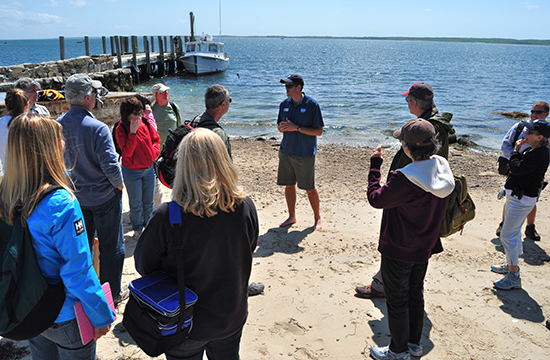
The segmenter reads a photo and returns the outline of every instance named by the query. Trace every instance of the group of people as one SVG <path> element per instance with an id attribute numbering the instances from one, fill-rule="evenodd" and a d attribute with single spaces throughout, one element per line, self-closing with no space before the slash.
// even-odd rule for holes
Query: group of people
<path id="1" fill-rule="evenodd" d="M 239 344 L 246 319 L 252 258 L 259 236 L 258 215 L 253 202 L 238 184 L 238 171 L 233 163 L 229 138 L 219 122 L 233 101 L 223 85 L 211 85 L 205 92 L 205 111 L 190 122 L 195 131 L 184 137 L 179 147 L 172 197 L 181 207 L 183 225 L 177 234 L 170 225 L 167 203 L 161 204 L 161 191 L 152 166 L 170 130 L 182 124 L 179 107 L 170 101 L 169 88 L 163 84 L 153 85 L 154 105 L 139 95 L 123 100 L 120 107 L 121 119 L 114 132 L 122 156 L 120 165 L 111 133 L 106 125 L 96 119 L 92 112 L 103 85 L 84 74 L 70 76 L 65 85 L 65 97 L 71 106 L 68 112 L 54 122 L 36 102 L 37 84 L 27 80 L 22 88 L 8 92 L 5 100 L 9 115 L 0 119 L 1 161 L 5 168 L 0 184 L 0 218 L 9 224 L 20 213 L 31 232 L 39 266 L 49 284 L 63 281 L 68 297 L 54 325 L 29 342 L 33 359 L 95 359 L 95 341 L 108 332 L 115 315 L 106 302 L 100 283 L 109 282 L 116 304 L 129 295 L 120 285 L 125 254 L 122 221 L 122 190 L 126 187 L 129 199 L 131 224 L 137 243 L 134 254 L 136 268 L 142 276 L 161 270 L 177 278 L 176 263 L 181 260 L 185 265 L 186 285 L 200 297 L 195 307 L 194 326 L 187 341 L 166 353 L 167 359 L 201 359 L 205 350 L 209 359 L 239 359 Z M 383 209 L 379 246 L 382 256 L 381 267 L 370 285 L 356 288 L 357 296 L 367 298 L 386 297 L 391 340 L 388 346 L 372 347 L 370 353 L 376 359 L 406 359 L 423 354 L 421 338 L 424 314 L 423 283 L 431 255 L 443 251 L 437 224 L 442 222 L 447 197 L 454 189 L 454 178 L 448 162 L 449 139 L 454 133 L 449 112 L 440 114 L 435 105 L 433 88 L 427 83 L 418 81 L 403 93 L 410 111 L 415 117 L 393 134 L 403 145 L 393 158 L 385 184 L 381 184 L 382 146 L 372 152 L 368 181 L 367 198 L 372 207 Z M 509 173 L 504 188 L 506 203 L 499 233 L 506 255 L 506 264 L 492 266 L 491 270 L 507 276 L 493 285 L 500 289 L 520 289 L 518 258 L 522 251 L 521 226 L 527 217 L 527 236 L 539 241 L 534 225 L 534 210 L 549 162 L 548 142 L 550 126 L 544 119 L 548 116 L 548 104 L 539 101 L 533 106 L 531 120 L 523 122 L 525 128 L 514 144 L 509 143 L 517 130 L 511 128 L 503 143 L 503 154 L 509 158 Z M 315 185 L 315 160 L 318 136 L 322 135 L 324 125 L 319 103 L 303 91 L 305 83 L 300 75 L 293 74 L 280 80 L 285 86 L 287 97 L 279 106 L 277 128 L 283 135 L 279 153 L 277 184 L 285 187 L 288 218 L 279 225 L 285 227 L 296 224 L 296 185 L 307 193 L 314 217 L 313 230 L 321 229 L 320 200 Z M 85 345 L 81 342 L 73 309 L 74 303 L 80 300 L 95 329 L 95 340 Z M 93 269 L 90 252 L 96 234 L 99 241 L 100 257 L 99 280 Z M 175 259 L 174 246 L 178 237 L 183 239 L 185 259 Z M 60 186 L 37 203 L 41 193 L 53 186 Z"/>
<path id="2" fill-rule="evenodd" d="M 439 227 L 432 224 L 441 224 L 445 208 L 445 198 L 454 190 L 454 178 L 447 161 L 448 155 L 449 136 L 455 133 L 450 121 L 452 115 L 447 113 L 439 114 L 433 100 L 434 95 L 432 87 L 424 82 L 414 84 L 404 93 L 410 112 L 419 118 L 409 121 L 393 135 L 401 141 L 402 146 L 393 159 L 385 185 L 380 184 L 380 169 L 383 157 L 381 145 L 375 149 L 371 157 L 371 164 L 368 179 L 368 200 L 372 207 L 383 209 L 378 250 L 382 253 L 381 270 L 374 276 L 370 285 L 356 287 L 357 296 L 365 298 L 386 298 L 388 320 L 391 337 L 390 345 L 370 348 L 371 357 L 379 360 L 410 359 L 411 355 L 420 356 L 424 353 L 421 339 L 424 314 L 423 284 L 430 256 L 443 250 L 439 234 Z M 506 263 L 491 266 L 491 271 L 506 275 L 503 279 L 494 282 L 494 288 L 505 290 L 521 288 L 518 259 L 522 252 L 521 228 L 526 219 L 528 224 L 525 231 L 525 236 L 535 241 L 541 240 L 534 226 L 535 206 L 541 191 L 545 187 L 544 177 L 548 167 L 550 155 L 549 147 L 550 125 L 546 120 L 549 109 L 548 104 L 541 101 L 533 105 L 530 121 L 522 121 L 523 130 L 518 132 L 517 140 L 513 140 L 518 124 L 514 125 L 506 135 L 502 144 L 503 156 L 509 158 L 507 178 L 502 192 L 506 197 L 503 219 L 497 231 L 505 251 Z"/>

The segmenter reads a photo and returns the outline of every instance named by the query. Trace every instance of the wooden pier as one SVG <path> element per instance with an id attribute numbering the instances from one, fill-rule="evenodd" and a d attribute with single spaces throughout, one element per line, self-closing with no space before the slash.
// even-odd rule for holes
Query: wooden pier
<path id="1" fill-rule="evenodd" d="M 138 40 L 137 36 L 110 36 L 111 54 L 114 58 L 113 61 L 116 68 L 131 68 L 135 84 L 141 79 L 147 79 L 151 76 L 163 76 L 167 74 L 184 71 L 184 66 L 176 61 L 179 56 L 183 55 L 183 47 L 184 43 L 187 39 L 182 40 L 182 36 L 157 36 L 157 47 L 158 51 L 155 52 L 155 36 L 143 36 L 143 50 L 141 53 L 138 44 Z M 60 59 L 65 60 L 65 41 L 63 36 L 59 36 L 60 50 Z M 84 38 L 86 55 L 90 57 L 89 42 L 89 36 Z M 102 36 L 103 53 L 108 55 L 107 48 L 107 38 Z"/>

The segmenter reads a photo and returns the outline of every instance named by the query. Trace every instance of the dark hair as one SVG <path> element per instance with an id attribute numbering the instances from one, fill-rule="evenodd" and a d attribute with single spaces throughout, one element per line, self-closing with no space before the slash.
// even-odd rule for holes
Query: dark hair
<path id="1" fill-rule="evenodd" d="M 129 97 L 131 98 L 124 99 L 121 104 L 120 106 L 121 120 L 125 125 L 129 126 L 129 121 L 128 119 L 129 115 L 133 114 L 139 111 L 140 113 L 142 112 L 144 108 L 141 102 L 135 97 Z"/>
<path id="2" fill-rule="evenodd" d="M 23 89 L 16 88 L 11 90 L 7 91 L 5 99 L 5 104 L 7 111 L 8 109 L 8 114 L 12 116 L 12 119 L 16 117 L 24 112 L 25 106 L 27 106 L 29 99 L 26 93 Z M 11 122 L 10 120 L 8 127 Z"/>
<path id="3" fill-rule="evenodd" d="M 146 97 L 140 94 L 136 94 L 135 97 L 136 98 L 142 103 L 143 107 L 144 109 L 146 105 L 151 105 L 151 104 L 150 100 Z"/>
<path id="4" fill-rule="evenodd" d="M 433 155 L 437 153 L 441 147 L 440 143 L 436 136 L 430 139 L 431 144 L 424 146 L 417 146 L 408 144 L 405 140 L 402 140 L 403 146 L 406 146 L 408 149 L 412 159 L 415 161 L 427 160 Z"/>

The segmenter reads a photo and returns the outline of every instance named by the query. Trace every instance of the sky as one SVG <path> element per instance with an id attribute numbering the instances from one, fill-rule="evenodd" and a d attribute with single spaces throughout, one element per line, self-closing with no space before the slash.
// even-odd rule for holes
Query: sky
<path id="1" fill-rule="evenodd" d="M 515 1 L 509 0 L 463 0 L 459 1 L 437 0 L 420 1 L 400 0 L 246 0 L 221 0 L 221 34 L 226 35 L 249 36 L 336 36 L 355 37 L 372 36 L 501 38 L 522 39 L 550 39 L 550 0 Z M 158 1 L 128 0 L 0 0 L 0 39 L 34 39 L 68 37 L 131 35 L 186 35 L 190 33 L 189 12 L 195 12 L 195 34 L 208 33 L 217 36 L 220 32 L 220 0 L 164 0 Z"/>

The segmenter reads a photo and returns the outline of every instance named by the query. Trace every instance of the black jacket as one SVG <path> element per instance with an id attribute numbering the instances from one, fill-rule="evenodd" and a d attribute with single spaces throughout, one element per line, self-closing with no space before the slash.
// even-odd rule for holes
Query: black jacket
<path id="1" fill-rule="evenodd" d="M 134 252 L 135 266 L 140 275 L 147 275 L 161 269 L 170 276 L 177 278 L 177 261 L 184 261 L 185 285 L 199 296 L 194 309 L 193 328 L 189 335 L 192 340 L 209 341 L 226 338 L 240 329 L 245 323 L 247 316 L 247 291 L 252 262 L 252 254 L 256 247 L 259 234 L 258 218 L 255 206 L 251 199 L 247 197 L 232 213 L 221 212 L 212 217 L 199 217 L 189 213 L 182 213 L 181 235 L 184 239 L 184 259 L 177 259 L 175 255 L 174 243 L 175 230 L 170 225 L 168 203 L 164 203 L 158 207 L 140 237 Z"/>
<path id="2" fill-rule="evenodd" d="M 548 147 L 539 147 L 522 154 L 518 152 L 513 152 L 510 157 L 509 165 L 510 169 L 510 173 L 505 184 L 505 188 L 512 190 L 518 195 L 522 194 L 531 197 L 537 197 L 549 164 L 550 156 Z"/>

